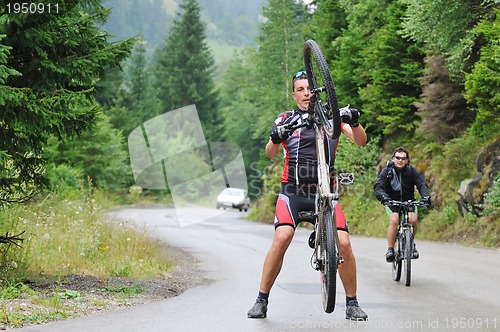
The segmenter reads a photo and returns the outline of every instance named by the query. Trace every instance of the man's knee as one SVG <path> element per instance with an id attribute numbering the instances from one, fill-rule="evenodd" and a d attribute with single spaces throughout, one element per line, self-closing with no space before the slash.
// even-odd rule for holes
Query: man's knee
<path id="1" fill-rule="evenodd" d="M 392 213 L 389 218 L 390 224 L 395 225 L 397 225 L 399 221 L 399 217 L 397 213 Z"/>
<path id="2" fill-rule="evenodd" d="M 277 249 L 281 251 L 286 249 L 289 245 L 292 240 L 294 235 L 294 231 L 293 227 L 287 226 L 281 226 L 276 229 L 274 237 L 273 243 L 276 248 Z"/>
<path id="3" fill-rule="evenodd" d="M 349 257 L 352 255 L 352 249 L 350 240 L 349 235 L 347 232 L 343 231 L 338 231 L 338 235 L 340 247 L 340 252 L 343 257 L 344 255 L 344 258 Z"/>

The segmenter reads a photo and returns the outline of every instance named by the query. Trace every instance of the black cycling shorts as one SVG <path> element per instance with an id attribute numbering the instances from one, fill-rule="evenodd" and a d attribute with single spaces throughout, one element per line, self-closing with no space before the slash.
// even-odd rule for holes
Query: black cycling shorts
<path id="1" fill-rule="evenodd" d="M 276 212 L 274 220 L 274 224 L 275 228 L 285 225 L 291 226 L 295 229 L 301 221 L 298 216 L 300 211 L 315 211 L 316 186 L 312 185 L 300 185 L 282 184 L 276 205 Z M 337 229 L 348 232 L 348 227 L 346 219 L 339 203 L 334 201 Z"/>

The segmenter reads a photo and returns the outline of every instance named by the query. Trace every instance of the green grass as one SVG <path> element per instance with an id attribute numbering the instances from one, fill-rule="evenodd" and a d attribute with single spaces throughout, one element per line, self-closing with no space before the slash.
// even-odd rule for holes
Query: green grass
<path id="1" fill-rule="evenodd" d="M 114 286 L 109 286 L 106 288 L 108 291 L 113 293 L 122 295 L 127 297 L 140 294 L 144 292 L 144 289 L 136 285 L 131 286 L 121 285 L 112 285 Z"/>
<path id="2" fill-rule="evenodd" d="M 29 314 L 25 314 L 17 312 L 12 313 L 8 313 L 5 311 L 0 312 L 0 321 L 9 326 L 14 327 L 23 327 L 25 323 L 38 324 L 46 323 L 53 321 L 58 321 L 74 317 L 75 316 L 65 311 L 53 310 L 38 310 L 34 312 Z"/>
<path id="3" fill-rule="evenodd" d="M 140 229 L 126 222 L 109 222 L 101 205 L 111 206 L 100 194 L 92 190 L 80 199 L 66 200 L 50 194 L 30 203 L 6 205 L 0 210 L 0 234 L 17 234 L 24 231 L 19 247 L 13 244 L 0 244 L 0 325 L 12 327 L 20 327 L 27 323 L 36 324 L 76 317 L 67 301 L 82 301 L 81 292 L 69 289 L 59 289 L 46 293 L 35 291 L 28 286 L 30 281 L 48 280 L 58 285 L 64 281 L 67 275 L 82 274 L 105 278 L 110 277 L 123 277 L 141 279 L 146 279 L 158 276 L 166 276 L 173 262 L 164 243 L 154 238 L 144 229 Z M 145 290 L 138 286 L 118 286 L 104 288 L 113 297 L 126 298 L 138 295 Z M 30 312 L 18 305 L 11 307 L 16 300 L 28 301 L 38 308 Z M 93 304 L 97 306 L 105 306 L 106 302 L 97 299 Z"/>
<path id="4" fill-rule="evenodd" d="M 6 300 L 19 298 L 22 294 L 31 294 L 34 292 L 29 287 L 21 283 L 20 284 L 14 285 L 10 285 L 0 290 L 0 300 Z"/>
<path id="5" fill-rule="evenodd" d="M 95 197 L 89 197 L 78 200 L 61 200 L 57 197 L 49 195 L 42 200 L 28 204 L 12 205 L 0 211 L 0 233 L 8 232 L 12 234 L 24 231 L 24 240 L 19 248 L 13 245 L 0 245 L 0 256 L 2 260 L 1 281 L 4 286 L 15 284 L 21 280 L 34 278 L 38 275 L 64 276 L 70 274 L 86 274 L 101 277 L 119 277 L 146 278 L 165 275 L 172 263 L 164 243 L 151 237 L 145 229 L 139 229 L 126 222 L 114 223 L 109 222 Z"/>
<path id="6" fill-rule="evenodd" d="M 56 292 L 47 296 L 35 291 L 28 286 L 22 283 L 1 288 L 0 295 L 0 324 L 6 325 L 12 327 L 22 327 L 27 323 L 38 324 L 75 317 L 71 312 L 71 308 L 64 304 L 62 300 L 70 298 L 74 299 L 78 299 L 79 292 L 70 291 L 60 292 Z M 20 299 L 37 305 L 39 309 L 30 312 L 26 307 L 21 304 L 15 306 L 3 305 L 13 299 Z"/>

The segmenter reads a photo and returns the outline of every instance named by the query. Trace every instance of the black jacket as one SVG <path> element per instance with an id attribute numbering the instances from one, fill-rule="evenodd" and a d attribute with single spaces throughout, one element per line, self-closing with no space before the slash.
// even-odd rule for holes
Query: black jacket
<path id="1" fill-rule="evenodd" d="M 416 186 L 421 196 L 429 196 L 429 192 L 424 180 L 416 168 L 410 165 L 406 165 L 400 172 L 397 168 L 387 166 L 380 172 L 376 182 L 374 185 L 375 196 L 379 201 L 384 197 L 389 197 L 394 200 L 404 201 L 411 200 L 415 200 L 414 187 Z M 394 177 L 394 175 L 400 181 L 401 185 L 399 190 L 392 188 L 395 186 L 390 184 Z M 394 174 L 392 176 L 388 175 L 390 173 Z M 394 169 L 394 173 L 390 170 Z"/>

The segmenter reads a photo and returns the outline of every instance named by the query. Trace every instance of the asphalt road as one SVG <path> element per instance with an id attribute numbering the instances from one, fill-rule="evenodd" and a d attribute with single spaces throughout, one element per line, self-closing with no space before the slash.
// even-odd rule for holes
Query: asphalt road
<path id="1" fill-rule="evenodd" d="M 118 211 L 116 215 L 147 226 L 152 233 L 171 244 L 187 250 L 197 259 L 199 267 L 211 283 L 189 289 L 178 297 L 94 316 L 79 318 L 20 329 L 27 331 L 104 331 L 108 332 L 147 331 L 317 331 L 338 330 L 373 331 L 500 331 L 500 254 L 498 250 L 479 249 L 421 241 L 417 241 L 421 258 L 412 262 L 412 283 L 409 288 L 392 280 L 390 265 L 385 262 L 386 243 L 384 239 L 352 237 L 352 243 L 358 266 L 358 300 L 370 318 L 365 322 L 353 322 L 345 319 L 345 294 L 339 281 L 336 310 L 331 314 L 325 314 L 322 308 L 319 280 L 319 274 L 310 267 L 311 250 L 307 245 L 308 231 L 299 229 L 285 258 L 284 266 L 270 297 L 268 317 L 264 319 L 247 319 L 246 314 L 257 296 L 262 264 L 273 237 L 273 226 L 239 219 L 246 214 L 234 210 L 223 213 L 216 217 L 181 227 L 174 209 L 133 209 Z M 199 215 L 209 216 L 213 211 L 198 210 Z"/>

